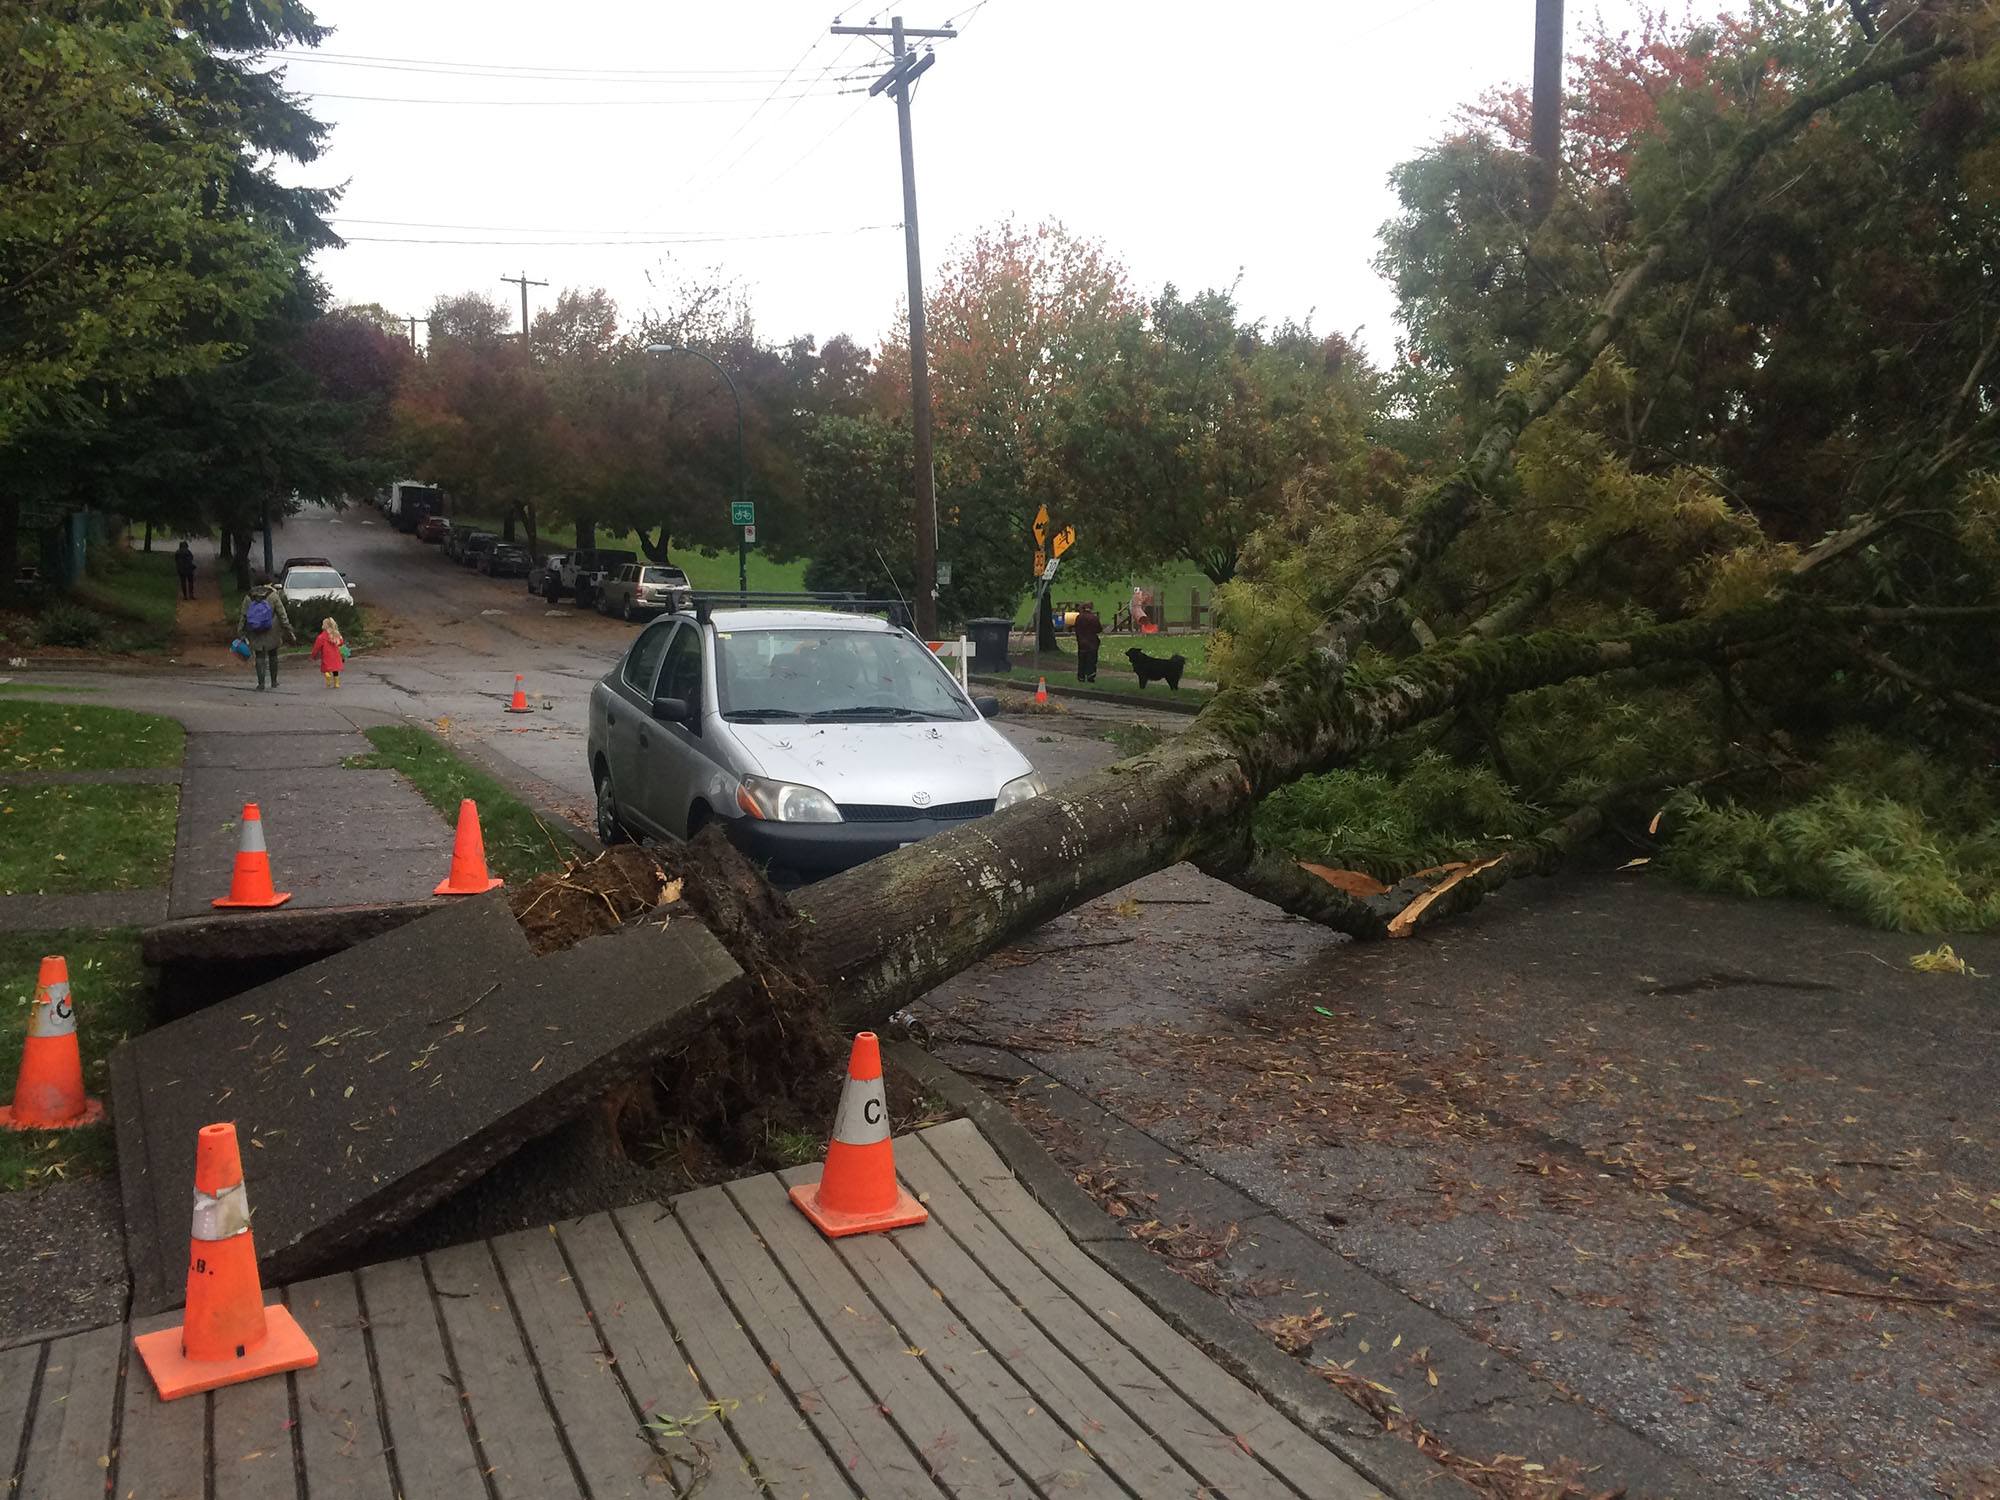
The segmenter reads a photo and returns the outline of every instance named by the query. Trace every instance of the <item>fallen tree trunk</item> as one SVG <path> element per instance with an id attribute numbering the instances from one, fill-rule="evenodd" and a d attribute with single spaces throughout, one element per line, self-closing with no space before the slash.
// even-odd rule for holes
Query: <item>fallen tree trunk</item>
<path id="1" fill-rule="evenodd" d="M 1501 396 L 1458 469 L 1417 501 L 1403 530 L 1344 590 L 1330 589 L 1326 619 L 1313 648 L 1256 689 L 1223 691 L 1205 707 L 1189 731 L 1143 754 L 1024 804 L 811 887 L 796 903 L 805 923 L 799 954 L 814 979 L 827 987 L 842 1026 L 879 1024 L 899 1007 L 1050 918 L 1149 873 L 1188 859 L 1225 866 L 1240 855 L 1249 815 L 1259 797 L 1291 781 L 1345 762 L 1447 709 L 1598 673 L 1763 650 L 1810 623 L 1832 624 L 1838 613 L 1787 600 L 1715 619 L 1664 625 L 1607 640 L 1561 633 L 1465 641 L 1420 652 L 1389 680 L 1364 686 L 1349 679 L 1349 654 L 1420 574 L 1468 525 L 1526 426 L 1556 406 L 1615 338 L 1639 293 L 1666 264 L 1671 248 L 1705 228 L 1743 183 L 1764 151 L 1799 128 L 1819 110 L 1876 84 L 1917 71 L 1957 49 L 1944 45 L 1872 63 L 1793 103 L 1742 138 L 1647 242 L 1578 341 L 1551 361 L 1527 390 Z M 1350 908 L 1328 901 L 1323 919 L 1352 916 Z"/>

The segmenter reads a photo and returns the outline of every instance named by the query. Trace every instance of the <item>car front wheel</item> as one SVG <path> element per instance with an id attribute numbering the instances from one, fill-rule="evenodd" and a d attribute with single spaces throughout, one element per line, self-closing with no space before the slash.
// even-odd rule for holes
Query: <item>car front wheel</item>
<path id="1" fill-rule="evenodd" d="M 607 846 L 630 842 L 630 838 L 619 819 L 611 779 L 608 772 L 598 782 L 596 790 L 596 822 L 599 841 Z"/>

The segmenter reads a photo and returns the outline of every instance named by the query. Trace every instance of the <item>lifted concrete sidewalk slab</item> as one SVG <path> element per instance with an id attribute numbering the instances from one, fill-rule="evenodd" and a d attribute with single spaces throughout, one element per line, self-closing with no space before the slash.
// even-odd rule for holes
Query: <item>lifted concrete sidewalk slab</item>
<path id="1" fill-rule="evenodd" d="M 469 899 L 119 1046 L 110 1063 L 135 1310 L 147 1312 L 177 1304 L 183 1293 L 195 1133 L 204 1124 L 233 1119 L 241 1134 L 261 1266 L 268 1282 L 324 1269 L 481 1175 L 508 1153 L 579 1112 L 612 1083 L 639 1071 L 745 992 L 741 970 L 695 921 L 639 923 L 536 960 L 500 896 Z"/>

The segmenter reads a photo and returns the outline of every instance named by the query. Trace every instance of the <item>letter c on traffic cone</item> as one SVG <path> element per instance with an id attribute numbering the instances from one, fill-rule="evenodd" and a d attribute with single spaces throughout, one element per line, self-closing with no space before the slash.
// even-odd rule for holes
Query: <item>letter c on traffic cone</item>
<path id="1" fill-rule="evenodd" d="M 194 1194 L 186 1304 L 183 1325 L 135 1337 L 134 1344 L 162 1400 L 172 1400 L 270 1374 L 317 1365 L 317 1350 L 284 1305 L 264 1305 L 235 1125 L 221 1122 L 203 1127 L 197 1134 Z"/>
<path id="2" fill-rule="evenodd" d="M 17 1130 L 66 1128 L 95 1122 L 103 1117 L 103 1103 L 84 1094 L 75 1016 L 65 957 L 47 956 L 42 959 L 12 1104 L 0 1108 L 0 1127 Z"/>
<path id="3" fill-rule="evenodd" d="M 502 878 L 489 876 L 483 848 L 483 839 L 476 804 L 472 799 L 462 799 L 449 875 L 447 879 L 434 888 L 435 895 L 458 895 L 483 893 L 503 884 Z"/>
<path id="4" fill-rule="evenodd" d="M 235 857 L 229 896 L 212 901 L 215 908 L 274 908 L 291 899 L 291 893 L 278 893 L 274 890 L 269 858 L 258 803 L 245 804 L 242 814 L 239 849 Z"/>
<path id="5" fill-rule="evenodd" d="M 524 678 L 522 674 L 516 674 L 514 680 L 515 684 L 511 700 L 505 711 L 511 713 L 528 713 L 532 711 L 528 705 L 524 689 Z"/>
<path id="6" fill-rule="evenodd" d="M 790 1198 L 825 1235 L 833 1237 L 912 1226 L 927 1221 L 927 1210 L 900 1185 L 896 1177 L 877 1034 L 871 1032 L 858 1033 L 851 1052 L 849 1074 L 838 1105 L 833 1136 L 819 1182 L 791 1187 Z"/>

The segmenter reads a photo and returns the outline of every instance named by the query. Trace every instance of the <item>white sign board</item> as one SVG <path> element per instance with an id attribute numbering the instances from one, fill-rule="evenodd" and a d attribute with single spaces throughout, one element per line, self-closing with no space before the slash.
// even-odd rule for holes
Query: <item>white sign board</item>
<path id="1" fill-rule="evenodd" d="M 1044 583 L 1052 582 L 1057 573 L 1060 563 L 1060 559 L 1051 557 L 1040 576 Z"/>
<path id="2" fill-rule="evenodd" d="M 746 545 L 755 545 L 757 538 L 755 524 L 743 526 L 743 540 Z"/>

